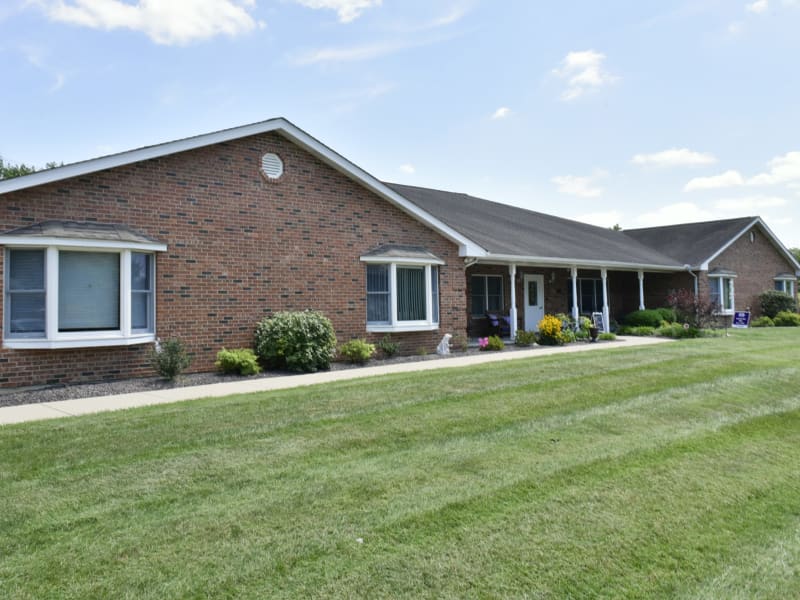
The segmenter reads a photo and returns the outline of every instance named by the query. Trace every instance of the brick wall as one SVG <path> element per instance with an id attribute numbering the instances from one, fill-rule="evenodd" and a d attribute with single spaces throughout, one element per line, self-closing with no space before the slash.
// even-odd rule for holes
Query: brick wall
<path id="1" fill-rule="evenodd" d="M 381 244 L 423 245 L 447 263 L 440 268 L 440 330 L 392 335 L 407 354 L 423 347 L 432 352 L 443 333 L 466 333 L 466 300 L 464 267 L 457 246 L 279 135 L 269 133 L 155 159 L 0 196 L 0 232 L 50 219 L 124 224 L 168 244 L 168 251 L 156 254 L 157 335 L 162 338 L 177 337 L 186 342 L 194 358 L 190 371 L 212 370 L 216 352 L 222 347 L 250 347 L 256 322 L 280 310 L 318 309 L 331 318 L 340 342 L 355 337 L 382 338 L 366 332 L 365 268 L 358 256 Z M 154 374 L 145 361 L 150 345 L 91 349 L 25 350 L 0 349 L 0 386 L 9 387 L 44 383 L 92 381 Z M 284 161 L 285 173 L 278 181 L 266 181 L 258 171 L 262 154 L 276 152 Z M 0 283 L 3 266 L 0 252 Z"/>
<path id="2" fill-rule="evenodd" d="M 774 289 L 774 277 L 780 273 L 794 273 L 794 267 L 772 243 L 767 235 L 756 225 L 751 230 L 754 234 L 752 242 L 749 230 L 745 233 L 719 256 L 708 264 L 710 272 L 717 268 L 734 271 L 736 275 L 734 282 L 734 300 L 736 310 L 745 310 L 750 306 L 754 317 L 762 314 L 758 297 L 764 291 Z M 709 295 L 709 279 L 707 273 L 702 273 L 699 282 L 701 294 Z"/>

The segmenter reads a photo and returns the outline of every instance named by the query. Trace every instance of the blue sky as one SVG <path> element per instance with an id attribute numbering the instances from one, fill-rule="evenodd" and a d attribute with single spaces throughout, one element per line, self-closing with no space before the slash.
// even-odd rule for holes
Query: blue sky
<path id="1" fill-rule="evenodd" d="M 5 66 L 0 92 L 0 154 L 7 161 L 41 165 L 49 161 L 71 162 L 279 116 L 284 116 L 380 179 L 462 192 L 607 227 L 616 223 L 626 228 L 760 214 L 787 246 L 800 246 L 800 0 L 575 1 L 401 0 L 4 0 L 0 5 L 0 48 Z"/>

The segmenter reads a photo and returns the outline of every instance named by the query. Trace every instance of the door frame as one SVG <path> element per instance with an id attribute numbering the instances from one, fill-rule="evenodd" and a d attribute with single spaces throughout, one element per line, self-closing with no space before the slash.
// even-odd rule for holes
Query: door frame
<path id="1" fill-rule="evenodd" d="M 538 320 L 534 323 L 528 323 L 528 282 L 535 279 L 538 283 L 538 288 L 540 304 L 542 308 L 542 317 L 545 315 L 544 274 L 527 273 L 523 273 L 523 326 L 525 331 L 533 331 L 537 329 L 538 325 Z"/>

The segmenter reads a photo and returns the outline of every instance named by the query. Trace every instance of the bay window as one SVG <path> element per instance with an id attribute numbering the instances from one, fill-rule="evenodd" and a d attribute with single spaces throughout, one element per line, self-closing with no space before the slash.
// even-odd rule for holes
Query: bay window
<path id="1" fill-rule="evenodd" d="M 10 348 L 60 348 L 125 345 L 150 342 L 155 340 L 155 255 L 151 252 L 137 251 L 141 248 L 78 247 L 70 239 L 71 245 L 38 247 L 6 247 L 5 254 L 4 310 L 3 345 Z"/>
<path id="2" fill-rule="evenodd" d="M 709 276 L 710 296 L 710 301 L 718 307 L 718 312 L 722 314 L 733 314 L 735 305 L 734 298 L 734 277 L 730 276 Z"/>
<path id="3" fill-rule="evenodd" d="M 793 277 L 781 276 L 777 276 L 774 281 L 774 289 L 778 291 L 782 292 L 792 297 L 796 296 L 795 295 L 795 283 L 796 279 Z"/>
<path id="4" fill-rule="evenodd" d="M 422 264 L 399 262 L 375 262 L 375 257 L 361 257 L 366 263 L 367 330 L 377 332 L 433 330 L 438 328 L 439 320 L 439 270 L 437 264 L 431 264 L 430 258 Z"/>

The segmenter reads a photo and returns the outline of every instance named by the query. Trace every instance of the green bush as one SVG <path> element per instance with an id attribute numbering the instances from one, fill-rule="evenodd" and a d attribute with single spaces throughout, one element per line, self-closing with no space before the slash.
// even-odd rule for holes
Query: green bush
<path id="1" fill-rule="evenodd" d="M 598 340 L 611 341 L 616 340 L 616 335 L 615 333 L 607 332 L 603 332 L 598 335 Z"/>
<path id="2" fill-rule="evenodd" d="M 665 337 L 678 339 L 693 338 L 701 337 L 701 331 L 699 328 L 692 326 L 687 326 L 678 323 L 674 323 L 669 325 L 660 327 L 655 330 L 655 335 Z"/>
<path id="3" fill-rule="evenodd" d="M 169 339 L 163 342 L 157 341 L 149 356 L 150 363 L 157 373 L 163 378 L 173 381 L 191 364 L 191 359 L 188 354 L 183 343 L 177 339 Z"/>
<path id="4" fill-rule="evenodd" d="M 329 319 L 317 311 L 308 310 L 300 312 L 280 312 L 269 318 L 265 318 L 258 324 L 255 334 L 255 352 L 264 364 L 272 368 L 303 372 L 312 372 L 322 369 L 328 369 L 336 353 L 336 339 L 333 327 Z"/>
<path id="5" fill-rule="evenodd" d="M 589 339 L 590 335 L 588 330 L 585 330 L 582 328 L 573 333 L 575 340 L 579 340 L 584 341 L 588 339 Z"/>
<path id="6" fill-rule="evenodd" d="M 800 326 L 800 314 L 793 312 L 785 311 L 781 311 L 774 317 L 773 322 L 776 327 L 796 327 Z"/>
<path id="7" fill-rule="evenodd" d="M 654 309 L 659 312 L 661 316 L 661 320 L 668 323 L 672 323 L 677 321 L 677 317 L 675 309 L 668 307 L 661 307 L 661 308 Z"/>
<path id="8" fill-rule="evenodd" d="M 516 333 L 515 344 L 523 346 L 530 346 L 534 344 L 536 340 L 536 332 L 532 331 L 525 331 L 521 330 Z"/>
<path id="9" fill-rule="evenodd" d="M 257 361 L 257 357 L 250 348 L 229 349 L 222 348 L 217 355 L 215 365 L 220 371 L 227 374 L 254 375 L 262 371 Z"/>
<path id="10" fill-rule="evenodd" d="M 374 345 L 363 339 L 353 339 L 341 345 L 339 349 L 339 353 L 350 362 L 361 364 L 366 363 L 374 354 L 376 349 Z"/>
<path id="11" fill-rule="evenodd" d="M 768 290 L 759 295 L 759 299 L 761 306 L 762 314 L 773 319 L 781 312 L 797 312 L 797 303 L 794 297 L 782 292 L 775 290 Z"/>
<path id="12" fill-rule="evenodd" d="M 486 349 L 490 351 L 499 351 L 504 349 L 504 343 L 500 337 L 496 335 L 488 336 L 488 344 Z"/>
<path id="13" fill-rule="evenodd" d="M 775 323 L 773 321 L 770 317 L 764 315 L 753 320 L 751 324 L 752 327 L 775 327 Z"/>
<path id="14" fill-rule="evenodd" d="M 390 358 L 396 354 L 399 350 L 399 344 L 391 340 L 391 335 L 387 334 L 378 342 L 377 346 L 387 358 Z"/>
<path id="15" fill-rule="evenodd" d="M 674 312 L 669 309 L 664 309 L 672 316 L 666 320 L 660 309 L 647 309 L 645 310 L 638 310 L 628 314 L 623 320 L 624 325 L 631 327 L 650 327 L 657 328 L 661 326 L 661 322 L 665 320 L 669 321 L 674 320 Z"/>
<path id="16" fill-rule="evenodd" d="M 641 336 L 642 337 L 651 336 L 655 335 L 656 328 L 651 326 L 622 326 L 618 328 L 617 333 L 620 335 Z"/>

